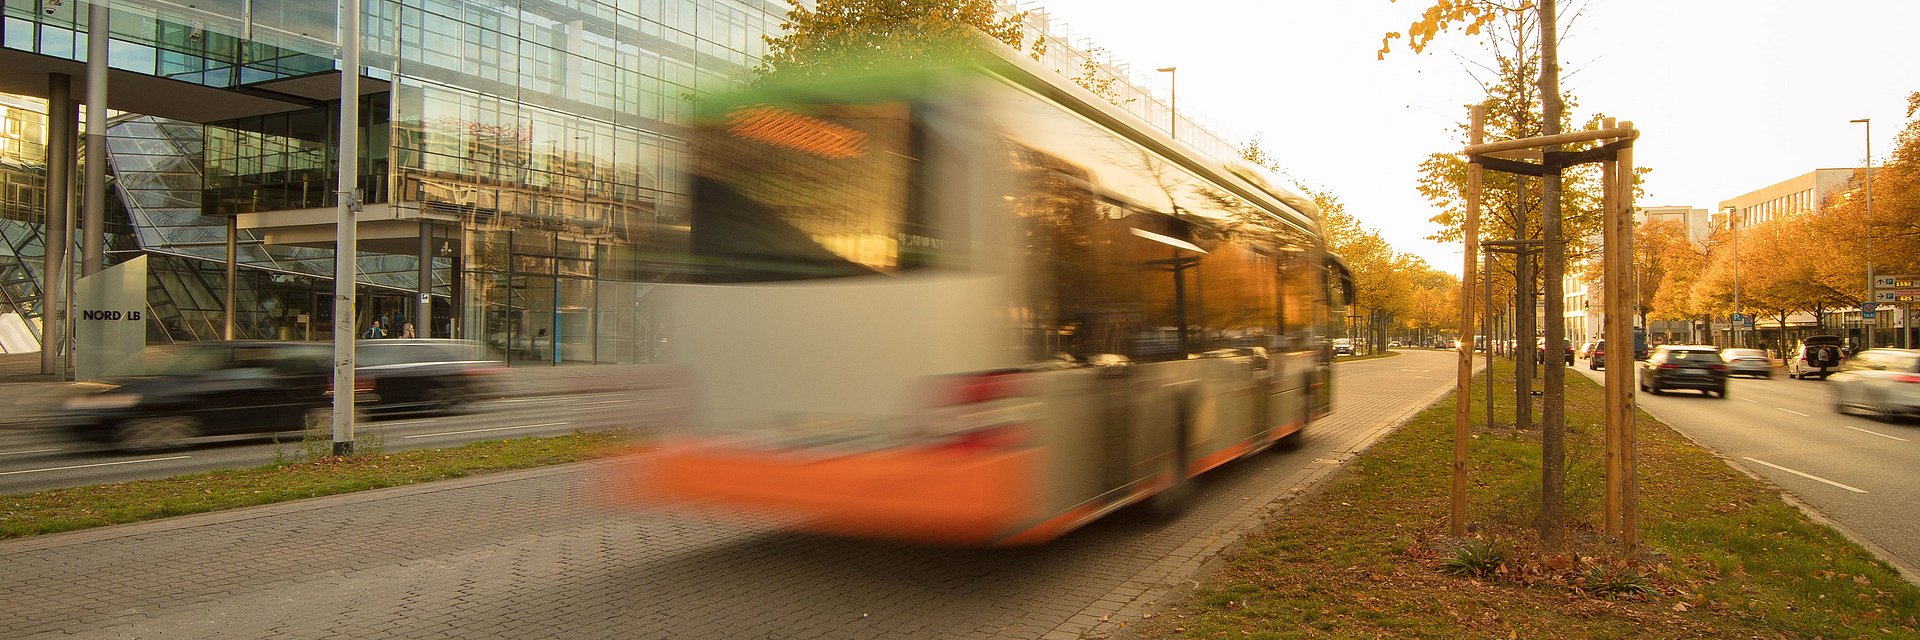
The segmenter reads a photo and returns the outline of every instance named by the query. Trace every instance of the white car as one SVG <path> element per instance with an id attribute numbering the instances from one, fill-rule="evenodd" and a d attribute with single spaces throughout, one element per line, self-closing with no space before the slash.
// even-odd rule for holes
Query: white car
<path id="1" fill-rule="evenodd" d="M 1920 350 L 1904 349 L 1869 349 L 1847 360 L 1838 372 L 1831 374 L 1828 381 L 1835 411 L 1845 414 L 1859 409 L 1885 416 L 1920 416 Z"/>
<path id="2" fill-rule="evenodd" d="M 1397 348 L 1402 347 L 1402 343 L 1398 341 L 1390 341 L 1387 347 L 1393 348 Z"/>
<path id="3" fill-rule="evenodd" d="M 1734 348 L 1722 349 L 1722 356 L 1729 368 L 1729 375 L 1748 375 L 1758 377 L 1773 378 L 1773 366 L 1765 351 L 1758 349 Z"/>

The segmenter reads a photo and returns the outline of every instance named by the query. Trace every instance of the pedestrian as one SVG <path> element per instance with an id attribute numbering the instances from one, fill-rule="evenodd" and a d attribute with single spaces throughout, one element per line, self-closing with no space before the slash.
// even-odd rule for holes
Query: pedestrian
<path id="1" fill-rule="evenodd" d="M 377 339 L 386 337 L 386 332 L 380 320 L 375 319 L 365 333 L 364 337 L 368 339 Z"/>
<path id="2" fill-rule="evenodd" d="M 403 326 L 400 337 L 405 338 L 416 338 L 417 336 L 413 323 L 404 323 Z"/>

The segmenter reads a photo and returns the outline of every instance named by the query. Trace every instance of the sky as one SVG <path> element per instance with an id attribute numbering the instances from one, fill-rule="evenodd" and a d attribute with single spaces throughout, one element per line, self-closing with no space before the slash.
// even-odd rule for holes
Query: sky
<path id="1" fill-rule="evenodd" d="M 1866 154 L 1866 131 L 1851 119 L 1871 118 L 1875 162 L 1883 161 L 1906 122 L 1906 95 L 1920 90 L 1920 51 L 1908 39 L 1920 21 L 1920 0 L 1560 0 L 1561 11 L 1581 10 L 1561 41 L 1562 85 L 1576 96 L 1575 123 L 1598 111 L 1634 123 L 1641 133 L 1633 160 L 1649 169 L 1640 206 L 1683 205 L 1713 210 L 1719 202 L 1820 168 L 1860 166 Z M 1429 242 L 1435 210 L 1416 190 L 1419 163 L 1431 153 L 1459 150 L 1456 126 L 1481 93 L 1468 68 L 1491 59 L 1479 38 L 1452 32 L 1418 55 L 1399 40 L 1383 62 L 1375 58 L 1384 32 L 1404 30 L 1433 0 L 1031 0 L 1021 6 L 1049 11 L 1057 33 L 1065 23 L 1075 43 L 1084 38 L 1108 50 L 1161 93 L 1168 79 L 1154 68 L 1178 66 L 1178 107 L 1182 114 L 1203 115 L 1230 137 L 1243 140 L 1257 135 L 1292 177 L 1340 196 L 1349 211 L 1397 247 L 1451 273 L 1461 272 L 1460 247 Z"/>

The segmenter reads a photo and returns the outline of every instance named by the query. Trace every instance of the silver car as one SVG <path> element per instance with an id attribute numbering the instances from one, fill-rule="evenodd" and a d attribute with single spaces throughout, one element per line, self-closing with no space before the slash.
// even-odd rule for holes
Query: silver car
<path id="1" fill-rule="evenodd" d="M 1773 366 L 1770 359 L 1762 349 L 1730 348 L 1722 350 L 1722 357 L 1727 363 L 1730 376 L 1739 375 L 1747 375 L 1766 378 L 1773 378 Z"/>
<path id="2" fill-rule="evenodd" d="M 1920 350 L 1902 349 L 1871 349 L 1859 353 L 1844 363 L 1839 371 L 1828 377 L 1835 411 L 1845 414 L 1859 409 L 1885 416 L 1920 416 Z"/>

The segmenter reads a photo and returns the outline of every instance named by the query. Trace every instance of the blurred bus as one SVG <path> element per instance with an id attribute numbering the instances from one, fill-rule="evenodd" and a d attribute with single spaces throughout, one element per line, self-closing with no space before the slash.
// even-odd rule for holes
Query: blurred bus
<path id="1" fill-rule="evenodd" d="M 1175 512 L 1197 474 L 1273 446 L 1297 445 L 1306 426 L 1330 409 L 1328 335 L 1333 280 L 1351 281 L 1345 267 L 1324 252 L 1312 201 L 1273 187 L 1251 169 L 1208 161 L 1088 92 L 1009 52 L 965 65 L 778 83 L 702 101 L 693 136 L 693 196 L 681 285 L 661 288 L 666 358 L 684 368 L 694 401 L 684 423 L 664 431 L 630 476 L 638 499 L 785 515 L 790 526 L 810 531 L 970 545 L 1042 543 L 1133 502 Z"/>

